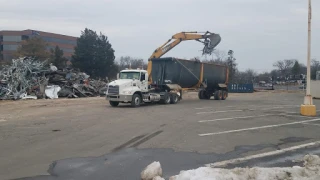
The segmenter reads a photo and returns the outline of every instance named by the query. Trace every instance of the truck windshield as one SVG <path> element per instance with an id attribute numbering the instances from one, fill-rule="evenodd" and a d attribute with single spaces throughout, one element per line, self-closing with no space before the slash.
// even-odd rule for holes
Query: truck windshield
<path id="1" fill-rule="evenodd" d="M 121 72 L 119 78 L 122 79 L 139 79 L 140 77 L 140 72 Z"/>

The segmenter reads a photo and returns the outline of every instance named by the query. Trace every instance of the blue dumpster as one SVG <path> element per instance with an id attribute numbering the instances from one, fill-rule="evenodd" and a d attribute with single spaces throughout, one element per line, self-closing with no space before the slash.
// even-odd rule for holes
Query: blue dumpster
<path id="1" fill-rule="evenodd" d="M 229 84 L 228 87 L 228 92 L 231 93 L 253 93 L 254 91 L 254 89 L 253 84 Z"/>

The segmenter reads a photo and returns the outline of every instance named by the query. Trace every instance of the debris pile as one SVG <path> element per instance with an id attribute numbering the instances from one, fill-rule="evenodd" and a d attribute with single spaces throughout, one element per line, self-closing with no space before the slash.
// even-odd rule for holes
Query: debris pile
<path id="1" fill-rule="evenodd" d="M 46 62 L 40 62 L 30 58 L 20 58 L 18 59 L 13 59 L 11 65 L 4 66 L 0 73 L 0 99 L 5 100 L 11 100 L 33 98 L 31 99 L 44 98 L 50 98 L 52 99 L 60 97 L 76 98 L 79 97 L 91 97 L 100 95 L 102 89 L 106 87 L 106 82 L 99 80 L 90 79 L 90 76 L 85 73 L 72 69 L 67 69 L 59 70 L 53 65 L 48 66 Z"/>

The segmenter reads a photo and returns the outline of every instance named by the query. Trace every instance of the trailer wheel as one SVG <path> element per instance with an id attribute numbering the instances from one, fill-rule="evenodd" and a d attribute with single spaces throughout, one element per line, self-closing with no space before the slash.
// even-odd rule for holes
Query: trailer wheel
<path id="1" fill-rule="evenodd" d="M 171 93 L 170 100 L 171 105 L 172 104 L 176 104 L 179 100 L 179 98 L 177 94 L 173 93 L 172 95 Z"/>
<path id="2" fill-rule="evenodd" d="M 223 96 L 222 95 L 222 91 L 220 90 L 216 90 L 214 94 L 214 99 L 217 100 L 221 100 Z"/>
<path id="3" fill-rule="evenodd" d="M 119 102 L 115 101 L 109 101 L 109 104 L 113 107 L 117 107 L 119 104 Z"/>
<path id="4" fill-rule="evenodd" d="M 204 99 L 204 90 L 200 90 L 198 93 L 198 98 L 200 99 Z"/>
<path id="5" fill-rule="evenodd" d="M 141 96 L 138 94 L 134 94 L 132 97 L 131 105 L 132 107 L 136 107 L 140 106 L 141 102 Z"/>
<path id="6" fill-rule="evenodd" d="M 228 96 L 228 92 L 225 90 L 223 90 L 222 93 L 222 100 L 226 100 Z"/>
<path id="7" fill-rule="evenodd" d="M 207 91 L 204 91 L 203 95 L 204 99 L 210 100 L 211 96 L 210 93 L 209 95 Z"/>

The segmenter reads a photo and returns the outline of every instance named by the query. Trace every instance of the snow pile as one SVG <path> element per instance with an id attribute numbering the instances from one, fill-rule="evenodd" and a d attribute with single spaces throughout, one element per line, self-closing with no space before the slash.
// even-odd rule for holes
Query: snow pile
<path id="1" fill-rule="evenodd" d="M 245 168 L 241 168 L 227 169 L 207 167 L 202 167 L 193 170 L 181 171 L 179 175 L 173 176 L 168 179 L 171 180 L 320 180 L 320 160 L 319 156 L 315 155 L 306 155 L 303 159 L 304 162 L 303 167 L 297 166 L 280 168 L 280 167 L 265 168 L 261 167 Z M 165 180 L 161 177 L 162 175 L 162 170 L 161 166 L 159 162 L 154 162 L 147 166 L 141 174 L 141 180 Z"/>
<path id="2" fill-rule="evenodd" d="M 165 179 L 159 176 L 157 176 L 152 179 L 153 180 L 165 180 Z"/>
<path id="3" fill-rule="evenodd" d="M 163 178 L 161 178 L 162 174 L 162 170 L 161 165 L 159 162 L 154 162 L 152 163 L 145 168 L 141 173 L 141 179 L 144 180 L 163 180 Z"/>
<path id="4" fill-rule="evenodd" d="M 299 167 L 299 166 L 280 168 L 276 167 L 272 168 L 264 168 L 260 167 L 248 168 L 244 168 L 226 169 L 206 167 L 201 167 L 195 170 L 181 171 L 179 175 L 171 177 L 169 180 L 223 180 L 227 179 L 238 180 L 281 180 L 320 180 L 320 160 L 319 156 L 313 155 L 306 155 L 304 158 L 304 167 Z"/>

